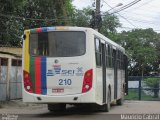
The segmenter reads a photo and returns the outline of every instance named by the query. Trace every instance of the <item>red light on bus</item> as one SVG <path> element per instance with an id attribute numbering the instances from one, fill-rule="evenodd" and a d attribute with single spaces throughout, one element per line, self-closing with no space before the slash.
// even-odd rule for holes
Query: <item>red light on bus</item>
<path id="1" fill-rule="evenodd" d="M 84 76 L 82 89 L 82 93 L 84 93 L 88 91 L 92 88 L 92 84 L 93 74 L 93 70 L 91 69 L 87 71 L 86 71 Z"/>
<path id="2" fill-rule="evenodd" d="M 42 32 L 42 28 L 36 28 L 36 31 L 37 33 Z"/>
<path id="3" fill-rule="evenodd" d="M 31 80 L 30 77 L 29 73 L 27 71 L 23 71 L 23 75 L 24 85 L 25 90 L 31 93 L 33 93 Z"/>

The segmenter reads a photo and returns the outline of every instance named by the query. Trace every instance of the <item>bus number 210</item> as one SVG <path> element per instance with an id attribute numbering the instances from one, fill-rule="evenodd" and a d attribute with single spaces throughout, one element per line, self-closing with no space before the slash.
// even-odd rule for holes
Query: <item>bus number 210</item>
<path id="1" fill-rule="evenodd" d="M 59 79 L 59 85 L 71 85 L 72 83 L 71 79 Z"/>

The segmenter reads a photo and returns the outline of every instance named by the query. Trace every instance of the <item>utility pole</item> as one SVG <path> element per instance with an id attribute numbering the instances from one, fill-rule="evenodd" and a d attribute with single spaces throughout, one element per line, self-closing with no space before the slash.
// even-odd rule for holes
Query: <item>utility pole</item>
<path id="1" fill-rule="evenodd" d="M 96 0 L 96 16 L 100 14 L 100 0 Z"/>
<path id="2" fill-rule="evenodd" d="M 101 24 L 102 18 L 101 20 L 100 9 L 100 0 L 96 0 L 96 10 L 94 11 L 92 11 L 92 17 L 90 25 L 92 28 L 98 31 L 99 31 L 99 29 Z"/>
<path id="3" fill-rule="evenodd" d="M 96 5 L 95 18 L 95 28 L 98 32 L 99 31 L 99 27 L 101 26 L 99 26 L 101 22 L 100 8 L 100 0 L 96 0 Z"/>

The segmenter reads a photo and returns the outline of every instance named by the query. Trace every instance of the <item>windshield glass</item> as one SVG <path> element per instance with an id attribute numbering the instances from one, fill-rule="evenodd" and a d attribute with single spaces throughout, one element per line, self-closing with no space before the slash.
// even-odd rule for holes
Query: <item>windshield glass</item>
<path id="1" fill-rule="evenodd" d="M 56 31 L 52 32 L 48 32 L 36 33 L 31 33 L 30 36 L 30 54 L 34 56 L 43 56 L 60 57 L 64 57 L 79 56 L 84 54 L 85 52 L 85 38 L 86 40 L 85 34 L 84 32 L 72 31 Z"/>

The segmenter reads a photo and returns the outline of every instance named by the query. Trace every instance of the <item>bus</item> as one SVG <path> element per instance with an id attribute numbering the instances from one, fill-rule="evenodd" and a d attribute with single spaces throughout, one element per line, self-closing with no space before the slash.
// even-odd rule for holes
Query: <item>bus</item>
<path id="1" fill-rule="evenodd" d="M 37 103 L 48 104 L 48 111 L 60 111 L 66 109 L 66 104 L 81 105 L 81 104 L 88 105 L 95 105 L 99 106 L 104 111 L 108 112 L 110 109 L 110 104 L 116 101 L 118 105 L 123 103 L 124 96 L 127 89 L 127 57 L 125 53 L 125 49 L 119 45 L 109 39 L 98 32 L 90 28 L 81 27 L 61 26 L 54 27 L 44 27 L 26 30 L 24 31 L 23 50 L 23 101 L 29 103 Z"/>

